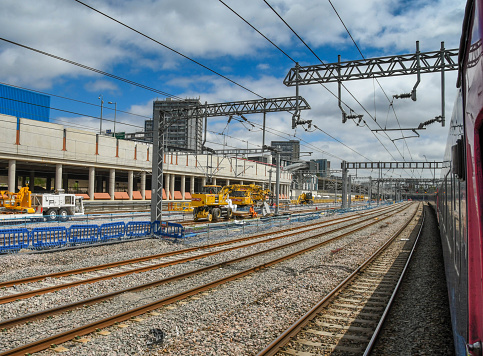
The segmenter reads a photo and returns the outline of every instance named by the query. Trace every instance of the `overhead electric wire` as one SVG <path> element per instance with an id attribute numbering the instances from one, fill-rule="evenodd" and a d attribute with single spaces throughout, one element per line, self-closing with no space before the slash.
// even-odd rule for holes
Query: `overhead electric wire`
<path id="1" fill-rule="evenodd" d="M 278 13 L 266 0 L 263 0 L 266 4 L 280 19 L 299 39 L 311 52 L 319 61 L 323 63 L 323 62 L 317 55 L 306 43 L 292 28 Z"/>
<path id="2" fill-rule="evenodd" d="M 322 132 L 333 139 L 334 140 L 338 142 L 355 153 L 359 155 L 369 161 L 372 162 L 371 160 L 362 154 L 353 149 L 341 141 L 331 135 L 325 131 L 321 129 L 316 125 L 313 125 L 316 129 Z"/>
<path id="3" fill-rule="evenodd" d="M 176 96 L 148 86 L 126 79 L 113 74 L 102 71 L 98 69 L 93 68 L 71 60 L 66 59 L 62 57 L 54 55 L 50 53 L 39 50 L 32 47 L 21 44 L 4 38 L 0 38 L 0 40 L 35 52 L 56 59 L 79 67 L 84 69 L 89 70 L 94 72 L 135 86 L 160 94 L 164 96 L 179 99 L 183 99 Z"/>
<path id="4" fill-rule="evenodd" d="M 266 0 L 263 0 L 270 8 L 299 39 L 322 64 L 324 63 L 315 53 L 308 45 L 297 33 L 281 16 Z M 343 83 L 341 83 L 344 88 L 361 107 L 373 120 L 377 123 L 377 122 L 368 111 L 355 97 L 348 89 Z M 380 143 L 386 150 L 394 160 L 396 160 L 381 141 L 377 137 L 374 133 L 373 134 Z M 385 133 L 388 138 L 392 142 L 396 149 L 404 160 L 404 157 L 399 150 L 387 133 Z M 339 99 L 335 94 L 330 91 L 326 86 L 321 84 L 325 89 L 329 91 L 332 95 Z M 344 104 L 350 111 L 354 111 L 345 103 Z M 369 129 L 371 128 L 365 122 L 365 124 Z M 342 20 L 337 12 L 338 16 L 342 23 Z M 381 87 L 381 88 L 386 96 L 387 98 L 387 95 Z M 362 53 L 359 49 L 359 51 L 362 56 Z M 343 24 L 347 31 L 345 24 Z M 350 37 L 352 37 L 349 32 Z"/>
<path id="5" fill-rule="evenodd" d="M 358 51 L 361 56 L 364 60 L 366 59 L 358 45 L 347 27 L 336 9 L 331 0 L 328 0 L 328 1 L 339 19 Z M 392 102 L 384 90 L 382 86 L 377 78 L 375 78 L 379 86 L 386 97 L 389 103 L 392 104 Z M 408 145 L 404 136 L 404 134 L 402 130 L 401 131 L 402 135 L 409 154 L 411 158 L 412 161 L 414 159 L 413 158 Z M 394 114 L 399 127 L 401 130 L 401 127 L 399 121 L 395 112 L 394 107 L 393 108 Z M 375 118 L 374 121 L 376 122 Z"/>
<path id="6" fill-rule="evenodd" d="M 197 61 L 164 44 L 134 28 L 96 9 L 79 0 L 73 0 L 80 4 L 100 14 L 121 25 L 129 29 L 150 40 L 158 44 L 192 62 L 225 79 L 234 84 L 255 95 L 261 98 L 263 98 L 262 96 L 249 89 L 229 78 L 219 73 Z"/>
<path id="7" fill-rule="evenodd" d="M 319 61 L 323 64 L 324 63 L 307 44 L 285 20 L 278 13 L 266 0 L 263 0 L 270 8 L 284 23 L 301 41 Z M 344 88 L 361 107 L 372 119 L 372 116 L 365 108 L 355 97 L 348 89 L 343 83 L 342 85 Z M 371 130 L 371 132 L 374 136 L 384 148 L 393 159 L 396 160 L 394 156 L 391 154 L 387 148 Z M 333 92 L 328 89 L 325 85 L 321 84 L 321 85 L 335 97 L 339 99 Z M 392 142 L 400 154 L 403 159 L 405 158 L 399 151 L 399 150 L 386 132 L 386 135 Z M 342 103 L 351 111 L 353 111 L 348 105 L 341 100 Z M 370 128 L 364 120 L 365 125 L 370 129 Z M 373 119 L 376 123 L 378 122 Z M 369 159 L 369 161 L 373 161 Z M 360 153 L 357 154 L 361 155 Z"/>
<path id="8" fill-rule="evenodd" d="M 290 57 L 287 53 L 277 46 L 274 42 L 269 39 L 262 33 L 252 25 L 245 19 L 224 2 L 221 0 L 218 1 L 220 2 L 224 5 L 231 11 L 247 24 L 264 38 L 268 41 L 281 52 L 285 55 L 291 60 L 295 63 L 297 63 L 295 60 Z M 277 14 L 280 18 L 297 36 L 310 50 L 319 60 L 323 63 L 320 59 L 308 46 L 301 38 L 298 34 L 296 34 L 294 30 L 285 22 L 268 3 L 264 0 L 267 5 Z M 323 87 L 333 95 L 335 96 L 336 95 L 329 90 L 326 86 L 322 84 Z M 348 105 L 344 103 L 344 105 L 345 105 L 350 109 Z M 348 146 L 344 144 L 345 146 L 349 148 Z M 355 150 L 351 149 L 352 150 L 357 153 Z M 388 152 L 390 155 L 389 151 Z"/>
<path id="9" fill-rule="evenodd" d="M 302 39 L 288 24 L 275 10 L 266 0 L 263 0 L 272 10 L 286 25 L 304 44 L 316 57 L 323 65 L 324 63 L 306 43 Z M 377 122 L 367 110 L 343 84 L 342 85 L 344 88 L 362 108 L 379 126 Z M 371 132 L 392 158 L 396 161 L 395 157 L 391 154 L 387 148 L 371 130 Z M 391 141 L 403 159 L 404 161 L 404 157 L 399 150 L 392 139 L 386 134 L 386 135 Z M 329 89 L 322 85 L 325 89 L 329 91 L 331 94 L 335 96 Z M 366 126 L 370 129 L 369 125 L 364 121 L 363 121 Z M 352 111 L 348 105 L 344 103 L 345 107 L 346 106 Z"/>
<path id="10" fill-rule="evenodd" d="M 1 99 L 9 100 L 25 104 L 46 108 L 53 110 L 67 113 L 89 118 L 100 119 L 100 117 L 90 115 L 86 114 L 82 114 L 77 112 L 61 109 L 34 103 L 24 101 L 0 96 L 0 100 Z M 126 123 L 116 121 L 116 123 L 122 124 L 122 125 L 134 127 L 139 128 L 143 128 L 142 126 Z M 112 122 L 115 120 L 111 120 L 106 118 L 102 118 L 103 121 Z"/>
<path id="11" fill-rule="evenodd" d="M 323 65 L 324 63 L 306 43 L 289 25 L 277 12 L 266 0 L 263 0 L 270 8 L 286 25 L 304 44 L 315 56 Z M 365 108 L 355 97 L 348 89 L 345 85 L 342 84 L 343 87 L 371 118 L 372 116 Z M 396 161 L 395 157 L 391 154 L 387 148 L 371 130 L 371 132 L 378 141 L 384 148 L 392 158 Z M 333 92 L 328 89 L 325 85 L 321 84 L 321 85 L 335 97 L 339 99 Z M 392 142 L 404 160 L 404 158 L 397 147 L 391 139 L 386 132 L 386 135 Z M 351 111 L 353 111 L 346 103 L 341 100 L 342 103 Z M 370 129 L 370 128 L 364 120 L 365 125 Z M 377 124 L 377 121 L 373 119 Z M 368 160 L 371 161 L 373 160 Z"/>
<path id="12" fill-rule="evenodd" d="M 99 107 L 101 106 L 99 104 L 91 103 L 80 100 L 67 97 L 41 91 L 10 84 L 2 82 L 0 82 L 0 84 L 16 88 L 30 91 L 50 96 L 59 98 L 76 102 L 84 104 Z M 116 110 L 119 113 L 123 113 L 127 114 L 144 118 L 151 119 L 152 121 L 152 117 L 150 117 L 142 115 L 124 111 L 117 109 Z M 103 107 L 110 110 L 115 110 L 107 106 Z"/>
<path id="13" fill-rule="evenodd" d="M 284 51 L 273 42 L 257 29 L 246 20 L 229 6 L 224 2 L 221 0 L 219 0 L 219 1 L 242 20 L 254 30 L 258 33 L 269 42 L 292 61 L 295 63 L 298 63 L 292 58 Z"/>

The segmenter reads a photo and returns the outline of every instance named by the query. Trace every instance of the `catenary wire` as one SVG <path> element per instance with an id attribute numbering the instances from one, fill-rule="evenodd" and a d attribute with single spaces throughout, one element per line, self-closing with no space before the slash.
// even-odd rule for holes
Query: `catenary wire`
<path id="1" fill-rule="evenodd" d="M 339 19 L 358 51 L 361 56 L 364 60 L 366 59 L 358 45 L 347 27 L 336 9 L 331 0 L 328 0 L 328 1 Z M 379 86 L 386 97 L 389 103 L 392 104 L 392 102 L 385 91 L 377 78 L 375 78 Z M 404 131 L 400 130 L 402 135 L 409 154 L 411 158 L 412 161 L 413 159 L 410 150 L 403 132 Z M 392 106 L 395 116 L 397 122 L 400 129 L 401 129 L 401 127 L 397 116 L 395 111 L 394 106 Z M 376 121 L 375 118 L 374 121 Z"/>
<path id="2" fill-rule="evenodd" d="M 4 97 L 0 96 L 0 99 L 3 99 L 17 102 L 21 103 L 40 107 L 62 112 L 76 115 L 84 117 L 87 117 L 96 119 L 100 119 L 99 117 L 86 114 L 82 114 L 77 112 L 61 109 L 43 105 L 39 104 L 32 103 L 20 100 Z M 123 123 L 121 122 L 120 124 L 133 127 L 140 128 L 144 128 L 141 126 L 127 123 Z M 104 121 L 110 122 L 114 122 L 115 121 L 105 118 L 101 119 Z M 116 123 L 118 123 L 117 120 Z"/>
<path id="3" fill-rule="evenodd" d="M 272 10 L 289 28 L 304 44 L 316 57 L 323 65 L 324 63 L 314 52 L 288 24 L 276 11 L 266 0 L 264 1 Z M 352 97 L 363 109 L 372 119 L 372 115 L 365 109 L 365 108 L 355 97 L 348 89 L 345 85 L 341 84 L 344 88 Z M 391 154 L 387 148 L 371 130 L 371 132 L 373 135 L 384 148 L 392 158 L 396 161 L 395 157 Z M 324 88 L 332 94 L 335 98 L 339 99 L 333 92 L 328 89 L 325 85 L 321 84 Z M 386 132 L 386 135 L 388 138 L 394 145 L 404 160 L 404 158 L 399 151 L 397 147 L 391 139 Z M 349 110 L 353 111 L 347 104 L 341 101 Z M 370 129 L 369 125 L 364 121 L 365 125 Z M 373 119 L 377 124 L 377 120 L 376 122 L 373 117 Z"/>
<path id="4" fill-rule="evenodd" d="M 0 40 L 32 51 L 67 63 L 77 66 L 84 69 L 92 71 L 96 73 L 101 74 L 126 83 L 160 94 L 164 96 L 173 98 L 182 99 L 176 96 L 142 84 L 120 77 L 116 75 L 99 70 L 82 64 L 71 60 L 66 59 L 62 57 L 54 55 L 50 53 L 39 50 L 32 47 L 21 44 L 20 43 L 3 38 L 0 38 Z"/>
<path id="5" fill-rule="evenodd" d="M 268 41 L 291 60 L 295 63 L 298 63 L 293 59 L 285 52 L 263 34 L 240 15 L 225 3 L 221 0 L 218 0 L 242 20 L 258 33 Z M 264 0 L 265 2 L 279 17 L 296 35 L 309 49 L 321 62 L 323 61 L 313 52 L 298 34 L 295 33 L 295 32 L 268 3 Z M 330 91 L 325 85 L 321 84 L 321 85 L 335 97 L 336 97 L 335 94 Z M 360 155 L 364 156 L 346 145 L 339 141 L 338 142 L 349 148 Z M 350 109 L 348 105 L 344 103 L 344 105 L 345 105 Z M 328 135 L 331 137 L 333 136 Z"/>
<path id="6" fill-rule="evenodd" d="M 219 73 L 197 61 L 164 44 L 134 28 L 94 8 L 79 0 L 73 0 L 80 4 L 98 13 L 123 26 L 154 42 L 173 52 L 194 63 L 219 76 L 223 78 L 249 92 L 261 98 L 263 98 L 262 96 L 240 84 L 229 78 Z"/>
<path id="7" fill-rule="evenodd" d="M 100 107 L 100 105 L 99 104 L 91 103 L 84 101 L 67 97 L 41 91 L 10 84 L 2 82 L 0 82 L 0 84 L 16 88 L 30 91 L 46 95 L 76 102 L 92 106 Z M 142 115 L 124 111 L 117 109 L 116 110 L 117 112 L 149 119 L 153 119 L 150 117 Z M 107 106 L 103 107 L 107 109 L 112 111 L 115 110 Z"/>
<path id="8" fill-rule="evenodd" d="M 289 28 L 316 57 L 323 65 L 324 63 L 314 52 L 288 24 L 275 10 L 266 0 L 264 1 L 272 10 Z M 342 86 L 373 120 L 379 125 L 377 122 L 367 110 L 343 84 Z M 371 130 L 371 132 L 374 136 L 389 154 L 392 158 L 396 161 L 395 157 L 391 154 L 387 148 Z M 399 149 L 395 144 L 393 140 L 391 139 L 387 133 L 385 134 L 391 141 L 403 159 L 404 161 L 404 157 L 399 150 Z M 364 120 L 364 124 L 370 129 L 369 125 Z M 352 111 L 348 105 L 344 103 L 348 108 Z M 329 92 L 329 90 L 324 86 Z M 336 95 L 332 93 L 334 96 Z"/>

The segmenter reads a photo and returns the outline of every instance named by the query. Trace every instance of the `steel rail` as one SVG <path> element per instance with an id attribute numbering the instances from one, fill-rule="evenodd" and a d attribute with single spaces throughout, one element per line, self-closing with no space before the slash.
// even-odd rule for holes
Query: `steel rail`
<path id="1" fill-rule="evenodd" d="M 330 239 L 278 258 L 258 265 L 231 275 L 188 290 L 156 301 L 103 319 L 98 321 L 81 326 L 71 330 L 48 337 L 7 351 L 0 354 L 0 356 L 4 356 L 23 355 L 47 349 L 54 344 L 56 345 L 73 339 L 78 336 L 89 334 L 98 330 L 146 313 L 163 306 L 178 301 L 236 279 L 243 277 L 260 270 L 318 248 L 334 240 L 354 232 L 352 231 Z M 385 219 L 375 221 L 379 222 Z M 369 226 L 376 222 L 372 222 Z"/>
<path id="2" fill-rule="evenodd" d="M 4 304 L 21 299 L 25 299 L 36 296 L 77 286 L 115 278 L 137 273 L 144 272 L 204 258 L 212 255 L 247 247 L 257 244 L 265 243 L 303 233 L 338 224 L 341 221 L 318 223 L 317 226 L 302 230 L 298 230 L 291 233 L 270 238 L 264 240 L 251 242 L 243 245 L 233 246 L 225 249 L 208 252 L 203 254 L 190 256 L 176 260 L 168 261 L 118 272 L 66 283 L 28 291 L 0 297 L 0 304 Z M 345 226 L 323 233 L 326 234 L 356 225 L 373 218 L 370 218 Z M 360 215 L 352 218 L 348 218 L 343 222 L 357 219 Z M 111 267 L 117 267 L 124 264 L 119 264 Z M 268 235 L 273 235 L 273 233 L 268 233 Z M 69 276 L 69 274 L 64 274 L 64 276 Z M 304 241 L 306 238 L 298 241 Z M 385 211 L 383 214 L 389 213 Z"/>
<path id="3" fill-rule="evenodd" d="M 28 277 L 20 279 L 0 282 L 0 288 L 39 281 L 48 278 L 56 278 L 79 274 L 127 265 L 146 261 L 156 259 L 173 256 L 198 250 L 202 250 L 259 238 L 280 233 L 297 230 L 301 230 L 305 229 L 309 226 L 314 226 L 327 224 L 331 222 L 338 222 L 342 220 L 350 221 L 362 217 L 360 216 L 376 214 L 382 211 L 392 210 L 389 208 L 385 208 L 379 210 L 367 212 L 361 214 L 333 219 L 323 222 L 319 222 L 305 226 L 293 227 L 273 232 L 263 233 L 235 239 L 202 246 L 198 246 L 175 251 L 172 251 L 159 254 L 119 261 L 72 270 L 58 272 L 37 276 Z M 135 270 L 130 270 L 134 272 L 135 274 Z"/>
<path id="4" fill-rule="evenodd" d="M 392 306 L 393 302 L 401 284 L 410 263 L 415 249 L 418 243 L 424 224 L 426 213 L 424 212 L 422 219 L 421 225 L 419 231 L 412 248 L 405 265 L 399 279 L 382 315 L 370 340 L 364 352 L 363 356 L 369 356 L 373 348 L 381 330 L 387 315 Z"/>
<path id="5" fill-rule="evenodd" d="M 273 341 L 255 356 L 273 356 L 296 335 L 318 314 L 322 311 L 325 306 L 346 286 L 363 270 L 383 252 L 392 242 L 395 239 L 404 231 L 416 215 L 419 209 L 418 208 L 408 221 L 389 239 L 363 263 L 313 307 L 288 328 L 277 338 Z"/>
<path id="6" fill-rule="evenodd" d="M 314 238 L 333 233 L 341 230 L 373 219 L 373 217 L 349 226 L 345 226 L 288 243 L 268 249 L 239 257 L 234 259 L 211 265 L 198 269 L 169 277 L 159 280 L 116 291 L 102 295 L 86 299 L 76 302 L 45 310 L 0 322 L 0 329 L 7 329 L 19 324 L 21 324 L 46 317 L 47 316 L 57 314 L 83 306 L 87 305 L 91 305 L 124 293 L 137 291 L 157 286 L 185 278 L 202 273 L 247 259 L 253 257 L 270 252 L 292 246 Z M 409 204 L 388 216 L 335 237 L 325 241 L 322 243 L 327 243 L 335 240 L 339 238 L 381 222 L 394 215 L 409 208 Z M 291 236 L 297 233 L 292 233 L 283 237 Z"/>

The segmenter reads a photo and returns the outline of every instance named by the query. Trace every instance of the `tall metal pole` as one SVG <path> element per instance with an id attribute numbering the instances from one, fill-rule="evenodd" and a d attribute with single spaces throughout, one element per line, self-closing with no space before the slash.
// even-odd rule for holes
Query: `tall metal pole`
<path id="1" fill-rule="evenodd" d="M 441 117 L 442 121 L 441 122 L 443 128 L 445 125 L 445 73 L 444 75 L 445 69 L 444 71 L 445 61 L 444 53 L 445 49 L 444 46 L 444 42 L 445 41 L 441 42 L 441 110 L 442 112 Z"/>
<path id="2" fill-rule="evenodd" d="M 264 105 L 263 120 L 263 124 L 262 141 L 262 152 L 264 152 L 265 148 L 265 137 L 266 119 L 266 103 L 267 105 L 265 98 L 264 101 Z M 263 153 L 262 154 L 263 156 Z"/>
<path id="3" fill-rule="evenodd" d="M 372 178 L 370 175 L 369 180 L 369 186 L 368 190 L 369 188 L 368 195 L 368 202 L 369 206 L 371 205 L 372 195 Z"/>
<path id="4" fill-rule="evenodd" d="M 337 179 L 335 178 L 334 188 L 335 190 L 334 204 L 336 205 L 337 203 Z"/>
<path id="5" fill-rule="evenodd" d="M 276 166 L 277 164 L 276 171 L 276 203 L 275 214 L 278 215 L 279 213 L 279 202 L 280 182 L 280 152 L 277 151 L 276 156 Z"/>
<path id="6" fill-rule="evenodd" d="M 347 176 L 346 161 L 342 161 L 342 209 L 347 209 Z"/>
<path id="7" fill-rule="evenodd" d="M 377 206 L 381 205 L 380 204 L 381 194 L 380 189 L 381 173 L 381 164 L 379 161 L 379 170 L 378 174 L 379 176 L 377 184 Z"/>
<path id="8" fill-rule="evenodd" d="M 110 102 L 109 100 L 108 104 L 114 104 L 115 106 L 114 121 L 113 134 L 115 138 L 116 136 L 116 120 L 117 106 L 117 102 Z"/>
<path id="9" fill-rule="evenodd" d="M 154 115 L 153 120 L 153 146 L 152 169 L 152 178 L 151 187 L 152 191 L 151 198 L 151 222 L 158 221 L 162 222 L 162 202 L 163 180 L 164 149 L 164 138 L 165 116 L 164 112 L 160 110 L 160 116 Z M 162 123 L 160 126 L 160 119 Z"/>
<path id="10" fill-rule="evenodd" d="M 350 175 L 348 175 L 348 207 L 350 210 L 351 206 L 351 196 L 352 184 L 351 180 L 352 176 Z"/>
<path id="11" fill-rule="evenodd" d="M 103 102 L 103 97 L 102 93 L 99 97 L 99 98 L 101 101 L 101 107 L 100 122 L 100 126 L 99 135 L 103 134 L 102 133 L 102 128 L 103 112 L 103 107 L 104 101 Z"/>

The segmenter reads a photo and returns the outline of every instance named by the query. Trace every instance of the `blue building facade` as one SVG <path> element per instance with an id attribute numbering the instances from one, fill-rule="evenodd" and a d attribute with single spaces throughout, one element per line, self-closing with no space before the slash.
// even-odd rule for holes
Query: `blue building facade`
<path id="1" fill-rule="evenodd" d="M 330 161 L 329 161 L 326 159 L 315 159 L 317 160 L 312 160 L 317 163 L 318 167 L 318 171 L 317 175 L 320 177 L 328 177 L 328 172 L 330 169 Z"/>
<path id="2" fill-rule="evenodd" d="M 50 96 L 39 94 L 34 92 L 0 84 L 0 114 L 10 115 L 19 118 L 24 118 L 41 121 L 49 122 L 50 116 Z"/>

